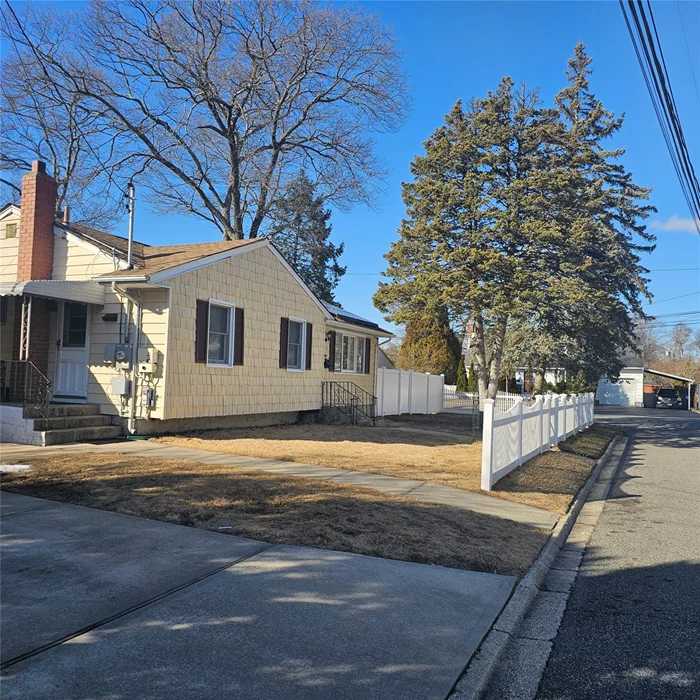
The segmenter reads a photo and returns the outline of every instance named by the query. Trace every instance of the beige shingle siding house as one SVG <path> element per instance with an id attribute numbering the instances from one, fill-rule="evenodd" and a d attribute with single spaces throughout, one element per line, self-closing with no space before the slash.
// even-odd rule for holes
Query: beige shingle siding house
<path id="1" fill-rule="evenodd" d="M 325 305 L 314 296 L 267 238 L 162 247 L 135 242 L 133 269 L 126 269 L 127 240 L 63 220 L 53 220 L 50 226 L 28 226 L 23 220 L 27 212 L 46 206 L 44 197 L 33 198 L 31 189 L 23 196 L 22 209 L 10 205 L 0 212 L 0 290 L 4 304 L 1 348 L 3 400 L 19 398 L 8 371 L 27 361 L 49 380 L 52 401 L 98 407 L 100 416 L 110 416 L 110 423 L 141 434 L 241 425 L 258 425 L 296 421 L 302 412 L 322 409 L 322 384 L 338 380 L 373 394 L 378 338 L 391 335 L 378 326 L 337 307 Z M 31 249 L 52 247 L 51 258 L 31 267 L 22 253 L 29 237 L 34 237 Z M 40 164 L 26 179 L 52 189 Z M 29 223 L 47 218 L 40 210 L 38 216 L 27 215 Z"/>

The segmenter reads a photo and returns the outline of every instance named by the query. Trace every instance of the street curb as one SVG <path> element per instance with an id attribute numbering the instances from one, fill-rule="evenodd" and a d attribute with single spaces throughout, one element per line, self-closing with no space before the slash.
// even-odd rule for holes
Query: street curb
<path id="1" fill-rule="evenodd" d="M 528 572 L 518 584 L 508 602 L 502 610 L 451 692 L 463 683 L 465 687 L 460 689 L 454 700 L 479 700 L 485 692 L 497 665 L 503 654 L 513 634 L 525 616 L 540 591 L 540 587 L 549 571 L 551 566 L 561 551 L 582 509 L 616 445 L 620 442 L 621 437 L 615 436 L 601 457 L 597 462 L 583 486 L 578 492 L 568 513 L 560 518 L 540 553 Z"/>

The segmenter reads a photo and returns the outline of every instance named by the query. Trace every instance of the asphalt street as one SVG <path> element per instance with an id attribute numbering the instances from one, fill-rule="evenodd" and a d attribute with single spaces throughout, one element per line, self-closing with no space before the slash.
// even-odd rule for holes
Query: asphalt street
<path id="1" fill-rule="evenodd" d="M 653 700 L 697 700 L 700 696 L 700 414 L 683 411 L 643 409 L 596 409 L 596 418 L 623 428 L 631 438 L 629 452 L 618 472 L 617 479 L 590 542 L 537 695 L 540 700 Z"/>

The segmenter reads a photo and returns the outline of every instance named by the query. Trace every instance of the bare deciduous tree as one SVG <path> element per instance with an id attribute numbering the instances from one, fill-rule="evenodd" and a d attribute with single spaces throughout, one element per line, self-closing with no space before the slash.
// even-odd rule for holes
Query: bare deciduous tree
<path id="1" fill-rule="evenodd" d="M 79 96 L 62 94 L 44 72 L 40 62 L 31 51 L 15 51 L 10 46 L 2 61 L 2 80 L 0 84 L 3 124 L 0 140 L 0 182 L 12 201 L 19 201 L 21 175 L 29 169 L 34 158 L 46 162 L 58 183 L 58 209 L 66 202 L 72 205 L 74 219 L 96 226 L 107 226 L 120 217 L 121 212 L 117 202 L 120 194 L 112 185 L 111 179 L 119 165 L 113 157 L 114 139 L 95 118 L 90 117 L 81 106 Z M 38 38 L 45 51 L 53 52 L 60 48 L 65 28 L 51 9 L 41 7 L 36 10 Z"/>
<path id="2" fill-rule="evenodd" d="M 372 132 L 396 129 L 407 111 L 407 89 L 393 35 L 375 16 L 361 9 L 287 0 L 132 0 L 110 4 L 94 0 L 77 19 L 70 45 L 63 43 L 49 51 L 39 39 L 41 30 L 30 7 L 21 23 L 4 22 L 14 44 L 22 54 L 38 56 L 57 90 L 68 99 L 75 99 L 81 111 L 120 143 L 120 157 L 128 156 L 131 168 L 144 170 L 142 180 L 160 211 L 192 213 L 212 222 L 226 238 L 256 237 L 264 228 L 267 215 L 281 188 L 303 168 L 313 177 L 326 200 L 340 206 L 371 199 L 372 184 L 383 171 L 375 155 Z"/>
<path id="3" fill-rule="evenodd" d="M 692 329 L 684 323 L 678 323 L 673 328 L 670 341 L 672 357 L 679 359 L 684 357 L 686 353 L 686 345 L 690 339 L 692 334 Z"/>

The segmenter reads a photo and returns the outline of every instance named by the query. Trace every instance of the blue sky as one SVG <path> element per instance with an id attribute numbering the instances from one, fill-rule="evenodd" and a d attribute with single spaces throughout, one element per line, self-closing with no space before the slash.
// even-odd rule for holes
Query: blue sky
<path id="1" fill-rule="evenodd" d="M 647 311 L 660 314 L 700 309 L 700 274 L 699 270 L 671 271 L 667 268 L 700 268 L 700 237 L 690 231 L 690 217 L 668 154 L 617 2 L 613 0 L 604 2 L 382 2 L 364 3 L 393 28 L 405 56 L 405 65 L 413 90 L 413 111 L 399 133 L 379 135 L 378 150 L 391 172 L 372 211 L 362 206 L 333 214 L 333 239 L 346 242 L 343 263 L 349 268 L 337 291 L 337 298 L 345 308 L 380 322 L 384 321 L 370 301 L 386 263 L 382 257 L 393 240 L 404 212 L 401 196 L 401 181 L 409 178 L 409 163 L 457 99 L 484 95 L 503 75 L 541 87 L 543 99 L 549 103 L 565 81 L 563 73 L 576 42 L 583 41 L 594 60 L 593 89 L 609 110 L 628 115 L 615 145 L 628 149 L 623 161 L 638 183 L 653 188 L 652 202 L 659 210 L 652 225 L 658 235 L 657 250 L 644 261 L 652 271 L 651 289 L 657 301 Z M 653 7 L 690 153 L 700 176 L 700 88 L 697 93 L 690 67 L 692 58 L 696 82 L 700 85 L 700 54 L 696 39 L 700 34 L 700 2 L 653 2 Z M 136 238 L 154 244 L 216 240 L 219 232 L 191 217 L 153 217 L 142 203 L 137 215 Z M 687 49 L 678 10 L 682 13 L 688 45 Z M 117 232 L 126 232 L 125 221 Z"/>

